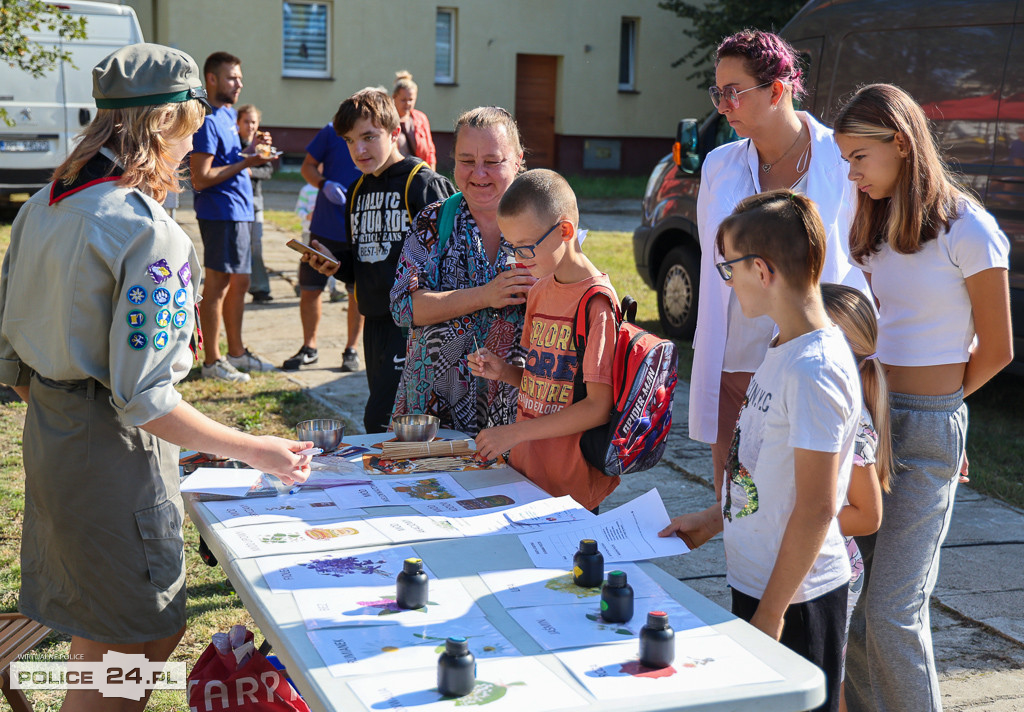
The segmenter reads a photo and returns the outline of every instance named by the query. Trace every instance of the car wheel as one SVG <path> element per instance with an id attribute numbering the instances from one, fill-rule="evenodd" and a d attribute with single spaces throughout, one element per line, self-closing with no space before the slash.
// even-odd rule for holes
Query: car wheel
<path id="1" fill-rule="evenodd" d="M 679 339 L 691 339 L 696 326 L 697 302 L 699 283 L 699 261 L 692 251 L 680 246 L 672 249 L 663 260 L 658 274 L 657 287 L 658 307 L 660 322 L 668 337 Z"/>

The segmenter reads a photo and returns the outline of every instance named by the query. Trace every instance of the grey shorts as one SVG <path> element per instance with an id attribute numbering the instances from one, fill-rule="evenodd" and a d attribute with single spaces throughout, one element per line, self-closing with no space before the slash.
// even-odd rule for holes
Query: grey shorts
<path id="1" fill-rule="evenodd" d="M 198 219 L 204 250 L 203 261 L 205 267 L 220 272 L 236 274 L 250 274 L 252 269 L 251 240 L 252 222 Z"/>

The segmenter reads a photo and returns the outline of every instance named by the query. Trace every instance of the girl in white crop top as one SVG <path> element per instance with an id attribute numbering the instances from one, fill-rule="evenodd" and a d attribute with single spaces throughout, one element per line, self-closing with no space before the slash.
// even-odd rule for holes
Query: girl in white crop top
<path id="1" fill-rule="evenodd" d="M 890 413 L 897 467 L 891 492 L 884 496 L 882 527 L 862 544 L 870 583 L 853 614 L 847 660 L 846 693 L 851 709 L 877 706 L 887 709 L 941 710 L 928 621 L 928 602 L 938 574 L 938 551 L 947 533 L 960 466 L 965 454 L 966 407 L 961 400 L 989 380 L 1013 359 L 1008 280 L 1008 241 L 991 216 L 955 184 L 941 160 L 922 109 L 905 91 L 891 85 L 879 84 L 862 87 L 837 115 L 834 136 L 860 194 L 850 237 L 851 263 L 865 271 L 879 308 L 878 360 L 884 365 L 890 390 Z"/>

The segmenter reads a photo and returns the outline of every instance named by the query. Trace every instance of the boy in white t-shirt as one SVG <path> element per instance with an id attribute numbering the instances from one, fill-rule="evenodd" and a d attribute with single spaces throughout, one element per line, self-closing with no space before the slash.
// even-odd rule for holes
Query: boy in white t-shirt
<path id="1" fill-rule="evenodd" d="M 721 501 L 704 511 L 675 518 L 660 535 L 678 535 L 694 548 L 722 531 L 727 559 L 727 580 L 733 592 L 733 613 L 817 664 L 826 674 L 828 697 L 819 710 L 838 710 L 850 564 L 836 517 L 845 496 L 851 470 L 855 435 L 863 400 L 855 362 L 843 333 L 827 318 L 818 286 L 826 249 L 826 233 L 813 202 L 805 196 L 783 190 L 759 194 L 743 200 L 719 228 L 716 245 L 726 260 L 715 266 L 734 290 L 745 317 L 770 316 L 779 332 L 750 382 L 730 449 Z"/>

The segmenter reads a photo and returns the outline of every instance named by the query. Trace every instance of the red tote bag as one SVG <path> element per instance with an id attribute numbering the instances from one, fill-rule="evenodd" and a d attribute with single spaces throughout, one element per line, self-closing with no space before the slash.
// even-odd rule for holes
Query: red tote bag
<path id="1" fill-rule="evenodd" d="M 262 653 L 255 649 L 253 633 L 239 626 L 240 631 L 232 631 L 233 642 L 225 652 L 211 641 L 188 676 L 188 698 L 191 711 L 198 712 L 310 712 L 309 708 L 282 673 L 273 666 Z"/>

